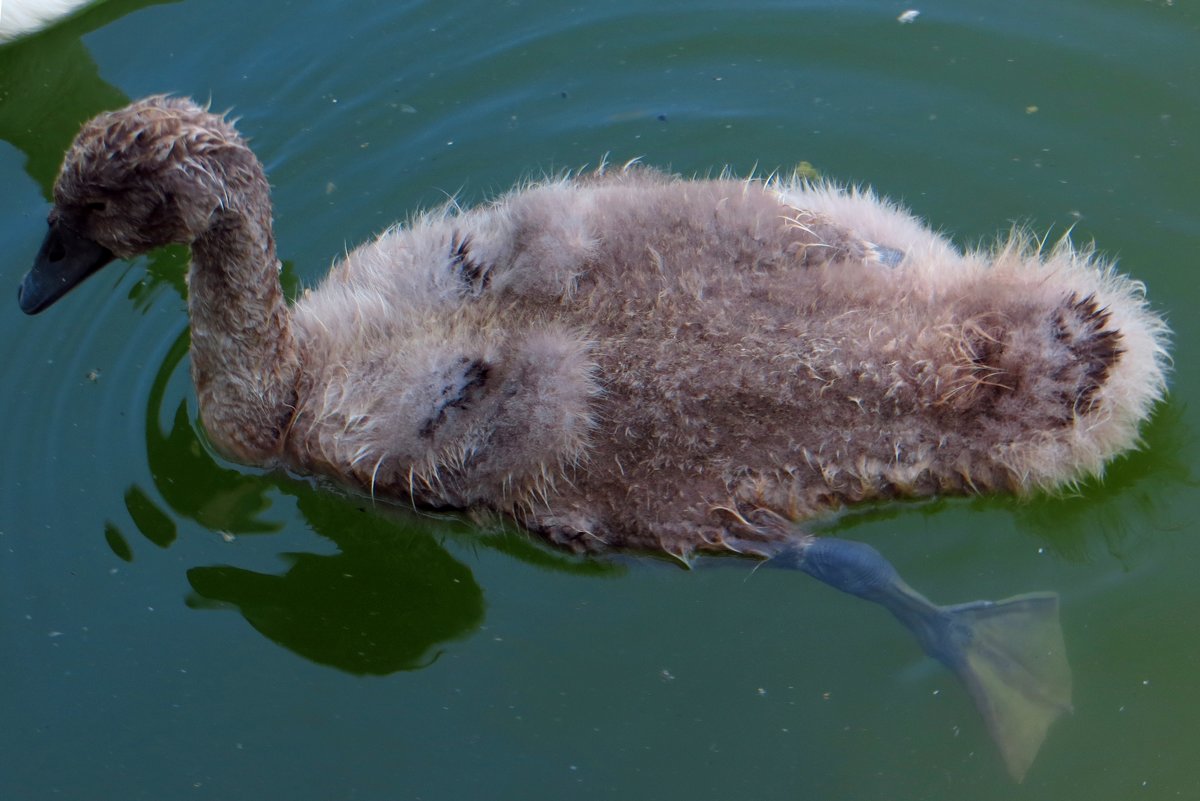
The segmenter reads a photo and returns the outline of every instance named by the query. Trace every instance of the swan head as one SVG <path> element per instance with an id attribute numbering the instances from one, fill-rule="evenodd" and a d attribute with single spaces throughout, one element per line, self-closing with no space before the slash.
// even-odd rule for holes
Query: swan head
<path id="1" fill-rule="evenodd" d="M 149 97 L 120 110 L 101 114 L 84 125 L 67 153 L 54 187 L 54 205 L 48 216 L 49 230 L 32 268 L 21 284 L 18 297 L 21 308 L 29 314 L 40 312 L 114 258 L 130 258 L 166 244 L 192 244 L 216 223 L 222 210 L 229 210 L 242 188 L 266 183 L 256 159 L 228 121 L 185 98 Z"/>

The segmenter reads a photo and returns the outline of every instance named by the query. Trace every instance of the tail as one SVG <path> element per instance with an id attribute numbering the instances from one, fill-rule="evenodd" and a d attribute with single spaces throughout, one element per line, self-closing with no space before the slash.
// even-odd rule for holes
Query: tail
<path id="1" fill-rule="evenodd" d="M 1072 680 L 1059 619 L 1058 598 L 1055 593 L 1032 593 L 996 602 L 984 601 L 945 607 L 936 606 L 902 580 L 892 565 L 875 549 L 865 544 L 831 538 L 800 540 L 772 557 L 769 563 L 800 570 L 840 590 L 884 606 L 913 633 L 925 652 L 951 669 L 967 688 L 1000 750 L 1011 775 L 1017 782 L 1022 781 L 1046 736 L 1048 728 L 1062 713 L 1071 711 Z"/>
<path id="2" fill-rule="evenodd" d="M 979 602 L 938 608 L 939 625 L 943 634 L 922 647 L 956 674 L 973 699 L 1014 780 L 1022 781 L 1046 736 L 1048 728 L 1061 714 L 1071 711 L 1072 680 L 1059 619 L 1058 596 L 1052 593 L 1032 593 L 996 602 Z"/>

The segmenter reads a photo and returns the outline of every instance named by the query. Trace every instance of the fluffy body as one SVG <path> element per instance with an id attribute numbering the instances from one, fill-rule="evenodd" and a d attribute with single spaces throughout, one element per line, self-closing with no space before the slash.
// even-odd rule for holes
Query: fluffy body
<path id="1" fill-rule="evenodd" d="M 686 180 L 634 166 L 529 184 L 479 209 L 448 206 L 386 231 L 336 263 L 323 283 L 288 306 L 279 287 L 267 184 L 259 163 L 229 123 L 185 100 L 158 97 L 89 122 L 68 154 L 56 188 L 52 224 L 63 224 L 124 257 L 170 241 L 191 243 L 192 366 L 205 427 L 216 446 L 239 461 L 325 476 L 378 498 L 436 508 L 488 510 L 512 517 L 552 542 L 583 552 L 626 547 L 676 555 L 728 550 L 770 556 L 800 534 L 795 523 L 868 499 L 1052 489 L 1101 471 L 1107 460 L 1137 444 L 1138 426 L 1165 390 L 1166 326 L 1144 303 L 1143 288 L 1092 253 L 1063 242 L 1049 249 L 1017 232 L 990 251 L 961 251 L 901 209 L 867 191 L 799 180 Z"/>

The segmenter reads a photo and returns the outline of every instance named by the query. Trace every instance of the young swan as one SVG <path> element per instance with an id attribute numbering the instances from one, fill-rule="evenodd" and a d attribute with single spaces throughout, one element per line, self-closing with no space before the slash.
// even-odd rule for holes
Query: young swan
<path id="1" fill-rule="evenodd" d="M 738 552 L 797 569 L 888 608 L 966 684 L 1015 778 L 1023 778 L 1052 721 L 1070 706 L 1070 677 L 1053 593 L 938 608 L 902 582 L 884 558 L 868 546 L 804 534 L 797 522 L 865 500 L 1067 486 L 1136 444 L 1139 424 L 1164 392 L 1165 326 L 1143 303 L 1143 287 L 1065 242 L 1046 253 L 1018 235 L 989 253 L 962 253 L 907 214 L 870 193 L 796 181 L 689 181 L 633 167 L 530 185 L 481 208 L 464 211 L 452 205 L 385 232 L 335 265 L 324 283 L 289 307 L 280 290 L 267 183 L 260 164 L 230 123 L 184 99 L 153 97 L 88 122 L 69 151 L 57 182 L 49 233 L 18 295 L 23 311 L 38 313 L 103 264 L 170 243 L 188 243 L 192 370 L 205 429 L 218 448 L 241 462 L 328 476 L 363 493 L 424 507 L 495 510 L 567 549 L 664 551 L 686 561 L 695 553 Z"/>

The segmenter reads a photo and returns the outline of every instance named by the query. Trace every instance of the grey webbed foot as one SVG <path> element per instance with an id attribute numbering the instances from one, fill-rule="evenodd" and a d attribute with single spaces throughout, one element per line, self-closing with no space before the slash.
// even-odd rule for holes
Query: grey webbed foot
<path id="1" fill-rule="evenodd" d="M 1071 679 L 1058 612 L 1058 599 L 1055 593 L 1033 593 L 995 602 L 979 601 L 941 608 L 904 583 L 893 566 L 875 549 L 865 544 L 831 538 L 801 540 L 776 554 L 767 564 L 801 570 L 833 587 L 885 607 L 912 632 L 925 652 L 955 672 L 973 699 L 1002 754 L 1011 776 L 1021 782 L 1055 719 L 1071 709 Z"/>

